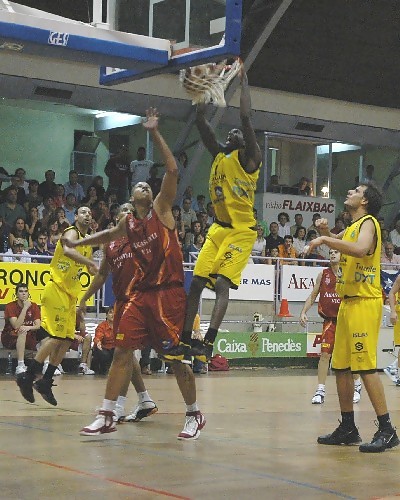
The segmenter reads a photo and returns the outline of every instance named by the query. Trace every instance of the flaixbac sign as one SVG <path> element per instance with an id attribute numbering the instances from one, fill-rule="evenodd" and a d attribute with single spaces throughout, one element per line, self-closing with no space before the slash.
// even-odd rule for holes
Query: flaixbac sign
<path id="1" fill-rule="evenodd" d="M 261 333 L 245 332 L 230 332 L 224 333 L 220 332 L 214 344 L 214 354 L 218 353 L 229 359 L 257 357 L 307 357 L 307 335 L 303 333 L 259 332 Z"/>

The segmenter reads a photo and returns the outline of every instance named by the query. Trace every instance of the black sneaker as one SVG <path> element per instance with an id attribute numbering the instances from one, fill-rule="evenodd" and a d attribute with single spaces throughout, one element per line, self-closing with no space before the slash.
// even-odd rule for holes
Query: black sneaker
<path id="1" fill-rule="evenodd" d="M 38 393 L 42 396 L 45 401 L 54 406 L 57 406 L 57 401 L 52 393 L 53 379 L 46 379 L 42 378 L 34 383 L 33 386 Z"/>
<path id="2" fill-rule="evenodd" d="M 33 404 L 35 401 L 33 390 L 33 384 L 35 379 L 34 375 L 28 372 L 24 372 L 17 375 L 16 381 L 21 393 L 25 400 Z"/>
<path id="3" fill-rule="evenodd" d="M 357 444 L 361 442 L 362 440 L 359 434 L 358 430 L 355 426 L 350 429 L 345 427 L 341 421 L 340 425 L 330 434 L 318 437 L 317 441 L 319 444 L 330 445 L 339 445 L 343 444 L 348 445 Z"/>
<path id="4" fill-rule="evenodd" d="M 395 428 L 391 427 L 387 429 L 380 429 L 375 433 L 371 442 L 369 443 L 364 443 L 360 445 L 359 450 L 360 452 L 369 453 L 378 453 L 394 447 L 399 445 L 400 441 L 397 435 Z"/>
<path id="5" fill-rule="evenodd" d="M 189 364 L 191 363 L 190 346 L 180 341 L 177 345 L 167 350 L 164 350 L 158 353 L 160 358 L 168 362 L 178 361 L 182 363 Z"/>
<path id="6" fill-rule="evenodd" d="M 192 343 L 191 353 L 195 358 L 195 359 L 203 363 L 208 363 L 212 356 L 213 348 L 213 344 L 207 341 L 201 341 L 193 338 Z"/>

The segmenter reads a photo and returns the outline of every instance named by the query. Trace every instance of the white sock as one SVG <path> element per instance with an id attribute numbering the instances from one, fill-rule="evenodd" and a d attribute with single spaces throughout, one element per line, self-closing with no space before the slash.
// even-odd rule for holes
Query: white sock
<path id="1" fill-rule="evenodd" d="M 115 408 L 116 401 L 109 400 L 104 398 L 102 406 L 102 410 L 111 411 L 113 411 Z"/>
<path id="2" fill-rule="evenodd" d="M 325 384 L 318 384 L 317 390 L 324 391 L 325 393 Z"/>
<path id="3" fill-rule="evenodd" d="M 140 404 L 146 401 L 152 401 L 152 400 L 147 390 L 146 391 L 137 393 L 138 397 L 139 404 Z"/>
<path id="4" fill-rule="evenodd" d="M 196 402 L 191 405 L 186 405 L 186 408 L 187 412 L 192 412 L 199 411 L 199 408 L 197 402 Z"/>
<path id="5" fill-rule="evenodd" d="M 117 405 L 123 408 L 125 407 L 126 400 L 127 398 L 123 396 L 118 396 L 116 404 Z"/>
<path id="6" fill-rule="evenodd" d="M 25 365 L 24 360 L 20 361 L 19 359 L 18 362 L 18 366 L 24 366 Z"/>
<path id="7" fill-rule="evenodd" d="M 356 379 L 355 381 L 354 379 L 354 386 L 357 387 L 361 386 L 361 381 L 360 379 Z"/>

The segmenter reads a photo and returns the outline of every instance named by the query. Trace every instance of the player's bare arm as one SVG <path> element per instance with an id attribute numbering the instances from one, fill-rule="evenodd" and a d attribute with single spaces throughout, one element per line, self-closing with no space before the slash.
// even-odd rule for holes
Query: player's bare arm
<path id="1" fill-rule="evenodd" d="M 202 140 L 204 145 L 211 155 L 215 158 L 222 149 L 222 145 L 217 141 L 215 134 L 205 116 L 206 108 L 206 104 L 202 103 L 198 103 L 196 111 L 196 125 L 199 131 Z"/>
<path id="2" fill-rule="evenodd" d="M 344 241 L 340 239 L 325 236 L 321 236 L 311 241 L 304 249 L 304 254 L 307 255 L 316 247 L 322 244 L 324 244 L 344 254 L 356 257 L 363 257 L 368 254 L 372 254 L 375 250 L 376 244 L 376 231 L 374 223 L 371 219 L 367 219 L 362 225 L 360 229 L 360 233 L 357 242 L 352 242 Z"/>
<path id="3" fill-rule="evenodd" d="M 99 232 L 81 239 L 78 239 L 77 236 L 73 239 L 66 238 L 67 234 L 61 238 L 62 243 L 65 249 L 73 250 L 75 248 L 79 246 L 97 246 L 100 244 L 108 243 L 115 240 L 127 235 L 126 230 L 125 220 L 126 216 L 123 216 L 120 220 L 117 226 Z"/>
<path id="4" fill-rule="evenodd" d="M 398 317 L 396 310 L 396 296 L 397 294 L 400 290 L 400 276 L 398 276 L 395 281 L 389 293 L 388 297 L 390 308 L 390 320 L 392 325 L 395 325 L 397 323 Z"/>
<path id="5" fill-rule="evenodd" d="M 77 312 L 82 317 L 86 312 L 86 304 L 87 300 L 99 290 L 101 289 L 107 278 L 110 272 L 110 267 L 104 255 L 100 265 L 99 270 L 92 280 L 88 288 L 85 293 L 80 300 Z"/>
<path id="6" fill-rule="evenodd" d="M 308 318 L 306 314 L 307 312 L 311 307 L 314 303 L 319 293 L 322 277 L 322 272 L 320 272 L 317 277 L 315 284 L 311 293 L 305 302 L 305 303 L 301 312 L 300 317 L 300 323 L 303 327 L 307 325 L 306 324 L 308 320 Z"/>
<path id="7" fill-rule="evenodd" d="M 240 155 L 241 163 L 244 169 L 249 173 L 256 171 L 260 166 L 262 160 L 262 156 L 260 148 L 257 142 L 253 126 L 251 122 L 251 99 L 247 76 L 242 65 L 239 75 L 241 82 L 240 111 L 243 135 L 245 143 L 245 148 L 243 153 L 240 151 Z M 244 157 L 242 160 L 241 156 L 244 153 Z"/>

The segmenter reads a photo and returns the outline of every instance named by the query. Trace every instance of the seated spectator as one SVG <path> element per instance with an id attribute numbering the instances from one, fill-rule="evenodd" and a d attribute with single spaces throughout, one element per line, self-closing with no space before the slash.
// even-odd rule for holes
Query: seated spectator
<path id="1" fill-rule="evenodd" d="M 1 342 L 6 349 L 17 349 L 17 355 L 18 363 L 15 374 L 17 375 L 25 372 L 27 368 L 24 361 L 25 353 L 25 349 L 36 350 L 37 339 L 36 338 L 36 331 L 39 330 L 41 322 L 40 310 L 37 304 L 30 301 L 28 286 L 24 283 L 19 283 L 15 289 L 16 300 L 6 305 L 4 314 L 5 324 L 1 336 Z"/>
<path id="2" fill-rule="evenodd" d="M 28 193 L 25 200 L 25 210 L 28 212 L 30 208 L 34 207 L 38 207 L 42 202 L 43 200 L 42 196 L 40 196 L 38 192 L 39 184 L 37 180 L 34 179 L 29 181 L 28 188 Z"/>
<path id="3" fill-rule="evenodd" d="M 381 269 L 389 271 L 392 270 L 400 270 L 400 255 L 394 255 L 394 245 L 390 242 L 386 242 L 384 246 L 384 251 L 381 255 Z"/>
<path id="4" fill-rule="evenodd" d="M 390 232 L 390 241 L 393 243 L 394 247 L 394 251 L 396 254 L 400 253 L 400 219 L 396 221 L 394 229 Z"/>
<path id="5" fill-rule="evenodd" d="M 47 246 L 48 236 L 47 231 L 43 229 L 40 229 L 37 234 L 37 238 L 33 242 L 33 248 L 29 249 L 28 253 L 32 256 L 32 263 L 45 263 L 49 264 L 51 261 L 51 259 L 41 258 L 41 256 L 47 257 L 52 255 L 48 250 Z"/>
<path id="6" fill-rule="evenodd" d="M 201 212 L 197 212 L 197 219 L 200 223 L 201 227 L 201 230 L 204 234 L 204 231 L 208 230 L 209 227 L 207 223 L 208 223 L 208 217 L 207 212 L 199 211 Z"/>
<path id="7" fill-rule="evenodd" d="M 290 227 L 290 233 L 294 238 L 295 236 L 296 231 L 299 227 L 303 227 L 303 215 L 300 213 L 296 213 L 294 217 L 295 223 L 295 224 Z"/>
<path id="8" fill-rule="evenodd" d="M 109 208 L 105 200 L 99 200 L 95 205 L 92 210 L 92 216 L 96 221 L 98 225 L 101 230 L 105 229 L 110 222 L 112 222 L 111 218 L 110 217 L 110 213 Z"/>
<path id="9" fill-rule="evenodd" d="M 345 226 L 343 220 L 341 216 L 339 216 L 335 218 L 335 226 L 329 231 L 333 234 L 340 234 L 343 230 L 344 232 Z"/>
<path id="10" fill-rule="evenodd" d="M 181 213 L 181 218 L 185 227 L 186 232 L 190 231 L 191 225 L 192 223 L 197 221 L 197 217 L 196 213 L 191 206 L 191 198 L 189 198 L 185 197 L 183 201 Z"/>
<path id="11" fill-rule="evenodd" d="M 296 254 L 297 257 L 301 257 L 302 258 L 305 245 L 306 245 L 306 229 L 305 227 L 299 226 L 296 230 L 293 240 L 293 246 L 295 250 Z"/>
<path id="12" fill-rule="evenodd" d="M 188 165 L 188 157 L 185 151 L 180 151 L 176 157 L 178 169 L 178 183 L 180 182 L 185 171 Z"/>
<path id="13" fill-rule="evenodd" d="M 207 203 L 206 212 L 207 210 L 207 226 L 210 227 L 215 220 L 215 213 L 213 205 L 211 201 Z"/>
<path id="14" fill-rule="evenodd" d="M 24 188 L 19 185 L 20 179 L 16 176 L 14 175 L 10 177 L 11 183 L 10 187 L 14 187 L 17 191 L 17 203 L 23 207 L 26 199 L 26 194 Z"/>
<path id="15" fill-rule="evenodd" d="M 54 182 L 56 173 L 52 170 L 47 170 L 45 173 L 45 181 L 39 184 L 38 190 L 38 194 L 43 198 L 46 196 L 51 196 L 53 199 L 56 195 L 57 197 L 57 192 L 56 183 Z"/>
<path id="16" fill-rule="evenodd" d="M 93 178 L 92 185 L 95 186 L 97 193 L 98 200 L 105 200 L 106 196 L 105 191 L 105 189 L 103 185 L 104 181 L 102 176 L 98 175 Z"/>
<path id="17" fill-rule="evenodd" d="M 117 203 L 113 203 L 109 208 L 110 215 L 110 219 L 114 224 L 116 227 L 118 224 L 119 219 L 120 205 Z"/>
<path id="18" fill-rule="evenodd" d="M 174 205 L 172 208 L 173 217 L 174 217 L 179 240 L 181 244 L 182 245 L 183 245 L 185 238 L 186 233 L 184 224 L 181 218 L 181 209 L 178 205 Z"/>
<path id="19" fill-rule="evenodd" d="M 307 230 L 308 232 L 312 230 L 316 232 L 319 237 L 319 232 L 317 227 L 315 226 L 315 222 L 319 219 L 321 219 L 321 215 L 318 213 L 314 213 L 312 219 L 312 225 L 307 228 Z"/>
<path id="20" fill-rule="evenodd" d="M 258 212 L 256 208 L 253 208 L 253 214 L 256 221 L 256 226 L 260 225 L 263 229 L 263 234 L 264 238 L 269 235 L 269 231 L 267 222 L 262 219 L 260 221 L 258 218 Z"/>
<path id="21" fill-rule="evenodd" d="M 71 170 L 69 173 L 69 180 L 68 182 L 64 184 L 65 193 L 65 197 L 66 196 L 71 193 L 74 194 L 77 201 L 79 203 L 82 201 L 85 195 L 84 192 L 82 185 L 78 183 L 78 174 L 75 170 Z"/>
<path id="22" fill-rule="evenodd" d="M 191 185 L 188 185 L 185 190 L 183 194 L 182 201 L 182 208 L 183 206 L 183 201 L 184 203 L 185 199 L 189 199 L 190 201 L 190 208 L 194 209 L 194 205 L 195 201 L 194 197 L 193 188 Z"/>
<path id="23" fill-rule="evenodd" d="M 278 175 L 271 175 L 270 181 L 268 184 L 267 188 L 267 192 L 278 193 L 280 193 L 280 187 Z"/>
<path id="24" fill-rule="evenodd" d="M 87 190 L 86 195 L 81 201 L 82 205 L 87 206 L 92 209 L 93 208 L 94 208 L 98 201 L 96 186 L 89 186 Z"/>
<path id="25" fill-rule="evenodd" d="M 54 216 L 49 219 L 49 220 L 47 228 L 48 237 L 48 241 L 47 243 L 48 251 L 52 254 L 50 255 L 54 255 L 55 250 L 57 243 L 61 237 L 62 233 L 62 232 L 59 226 L 58 220 Z"/>
<path id="26" fill-rule="evenodd" d="M 65 211 L 63 207 L 58 207 L 60 208 L 56 208 L 55 213 L 55 215 L 54 215 L 58 222 L 59 228 L 61 232 L 65 230 L 66 228 L 70 226 L 70 224 L 68 220 L 65 215 Z"/>
<path id="27" fill-rule="evenodd" d="M 192 262 L 196 259 L 193 259 L 190 255 L 190 253 L 199 253 L 203 245 L 204 245 L 205 239 L 204 235 L 201 233 L 199 233 L 194 236 L 193 244 L 192 242 L 189 246 L 190 247 L 186 247 L 185 258 L 185 262 Z"/>
<path id="28" fill-rule="evenodd" d="M 112 307 L 106 312 L 106 320 L 100 323 L 97 327 L 95 332 L 92 364 L 92 368 L 96 372 L 102 375 L 106 374 L 112 362 L 115 345 L 115 337 L 113 333 L 113 326 L 114 312 Z"/>
<path id="29" fill-rule="evenodd" d="M 63 207 L 65 203 L 66 200 L 65 189 L 63 184 L 57 184 L 56 187 L 56 195 L 53 197 L 54 203 L 55 208 Z"/>
<path id="30" fill-rule="evenodd" d="M 24 168 L 20 167 L 15 170 L 15 177 L 18 179 L 17 186 L 24 189 L 25 195 L 28 195 L 29 191 L 29 183 L 25 180 L 26 172 Z"/>
<path id="31" fill-rule="evenodd" d="M 9 233 L 10 229 L 8 225 L 4 223 L 3 218 L 4 217 L 0 216 L 0 253 L 6 253 L 9 247 Z M 1 257 L 0 260 L 1 262 Z"/>
<path id="32" fill-rule="evenodd" d="M 312 196 L 312 194 L 311 181 L 306 177 L 301 177 L 298 183 L 293 186 L 294 187 L 298 189 L 298 194 L 304 196 Z"/>
<path id="33" fill-rule="evenodd" d="M 153 200 L 159 194 L 161 187 L 162 180 L 163 179 L 158 176 L 158 164 L 154 163 L 151 167 L 149 173 L 149 177 L 146 182 L 150 185 L 153 195 Z"/>
<path id="34" fill-rule="evenodd" d="M 24 244 L 24 250 L 28 251 L 28 249 L 33 247 L 31 236 L 26 229 L 26 224 L 24 218 L 17 218 L 13 226 L 11 227 L 9 235 L 9 247 L 13 247 L 15 239 L 23 240 Z"/>
<path id="35" fill-rule="evenodd" d="M 36 238 L 38 232 L 42 227 L 42 223 L 39 219 L 38 207 L 31 207 L 28 213 L 28 216 L 26 220 L 25 228 L 27 232 L 33 240 Z"/>
<path id="36" fill-rule="evenodd" d="M 264 264 L 265 260 L 256 257 L 265 257 L 266 240 L 265 240 L 263 227 L 261 225 L 257 225 L 256 229 L 257 233 L 257 236 L 255 241 L 251 252 L 253 264 Z"/>
<path id="37" fill-rule="evenodd" d="M 72 225 L 73 225 L 75 221 L 75 212 L 77 205 L 76 198 L 74 194 L 70 193 L 66 197 L 65 205 L 63 206 L 65 213 L 65 215 L 71 226 Z"/>
<path id="38" fill-rule="evenodd" d="M 38 215 L 43 227 L 47 227 L 49 219 L 53 216 L 54 216 L 55 208 L 54 198 L 51 196 L 45 195 L 43 198 L 43 202 L 38 208 Z"/>
<path id="39" fill-rule="evenodd" d="M 288 258 L 290 258 L 294 260 L 286 261 L 282 261 L 281 264 L 284 265 L 298 265 L 298 261 L 294 258 L 296 257 L 296 252 L 293 246 L 293 237 L 290 235 L 286 235 L 284 238 L 284 243 L 278 247 L 279 253 L 279 257 L 287 259 Z"/>
<path id="40" fill-rule="evenodd" d="M 21 218 L 25 219 L 26 215 L 25 211 L 23 207 L 17 203 L 17 189 L 12 186 L 6 189 L 4 194 L 5 196 L 5 201 L 0 204 L 0 216 L 2 216 L 4 222 L 10 227 L 12 227 L 17 219 L 17 218 Z"/>
<path id="41" fill-rule="evenodd" d="M 381 232 L 381 240 L 382 244 L 381 253 L 385 252 L 384 251 L 384 247 L 386 243 L 386 242 L 390 242 L 390 238 L 389 231 L 386 229 L 382 229 Z"/>
<path id="42" fill-rule="evenodd" d="M 201 226 L 200 222 L 197 220 L 191 223 L 191 227 L 189 232 L 186 232 L 184 245 L 187 247 L 194 243 L 194 238 L 196 235 L 201 233 Z"/>
<path id="43" fill-rule="evenodd" d="M 12 248 L 8 249 L 3 258 L 3 262 L 15 262 L 30 263 L 31 259 L 29 253 L 24 250 L 25 243 L 23 239 L 16 238 L 18 239 L 14 239 Z"/>
<path id="44" fill-rule="evenodd" d="M 206 211 L 205 197 L 203 194 L 199 194 L 198 196 L 197 194 L 196 200 L 193 205 L 193 209 L 194 209 L 196 213 Z"/>
<path id="45" fill-rule="evenodd" d="M 275 265 L 276 268 L 278 264 L 279 252 L 279 248 L 277 247 L 272 247 L 269 252 L 269 256 L 266 262 L 267 264 L 271 265 Z"/>
<path id="46" fill-rule="evenodd" d="M 90 363 L 89 359 L 90 357 L 92 340 L 91 335 L 86 332 L 85 325 L 84 321 L 77 315 L 76 317 L 76 321 L 74 339 L 70 345 L 70 349 L 79 352 L 81 349 L 80 363 L 78 369 L 78 374 L 89 375 L 93 375 L 96 373 L 89 368 Z"/>
<path id="47" fill-rule="evenodd" d="M 282 212 L 278 214 L 279 229 L 278 233 L 280 237 L 284 238 L 286 235 L 290 235 L 290 229 L 289 216 L 286 212 Z"/>
<path id="48" fill-rule="evenodd" d="M 277 222 L 272 222 L 270 225 L 269 230 L 270 228 L 270 233 L 266 238 L 266 251 L 270 252 L 271 249 L 275 247 L 280 247 L 278 246 L 284 243 L 284 242 L 283 238 L 279 236 L 279 226 Z"/>

